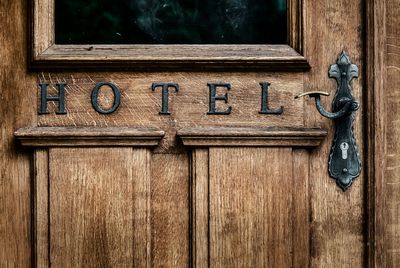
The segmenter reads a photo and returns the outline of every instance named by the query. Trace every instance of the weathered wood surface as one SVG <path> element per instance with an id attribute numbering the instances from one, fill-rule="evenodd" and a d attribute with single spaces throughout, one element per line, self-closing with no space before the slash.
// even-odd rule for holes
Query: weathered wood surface
<path id="1" fill-rule="evenodd" d="M 30 49 L 30 58 L 28 62 L 32 61 L 36 57 L 45 51 L 51 46 L 53 45 L 55 40 L 54 29 L 55 22 L 54 21 L 55 10 L 54 5 L 54 1 L 48 1 L 34 0 L 29 3 L 28 9 L 31 13 L 34 10 L 40 10 L 41 14 L 40 13 L 41 17 L 31 17 L 35 19 L 28 22 L 32 30 L 31 42 L 32 42 Z"/>
<path id="2" fill-rule="evenodd" d="M 0 1 L 0 124 L 1 128 L 0 145 L 0 267 L 30 267 L 32 247 L 31 220 L 32 214 L 31 199 L 32 195 L 31 188 L 31 172 L 30 153 L 15 146 L 13 132 L 22 127 L 34 126 L 36 122 L 36 101 L 36 91 L 29 90 L 36 82 L 36 78 L 26 73 L 27 60 L 26 55 L 28 50 L 27 45 L 27 1 Z"/>
<path id="3" fill-rule="evenodd" d="M 31 194 L 30 180 L 32 176 L 28 154 L 15 147 L 13 140 L 13 132 L 21 127 L 36 126 L 36 100 L 38 76 L 50 81 L 50 77 L 67 78 L 62 74 L 40 75 L 26 73 L 27 59 L 27 1 L 17 0 L 15 1 L 1 1 L 0 6 L 0 16 L 1 34 L 0 60 L 1 117 L 2 135 L 1 141 L 0 208 L 0 266 L 29 267 L 32 262 L 31 209 Z M 398 64 L 398 0 L 369 0 L 377 4 L 375 18 L 381 18 L 387 22 L 376 23 L 375 38 L 387 32 L 389 36 L 374 41 L 376 46 L 374 57 L 381 61 L 383 57 L 389 63 L 381 62 L 380 69 L 374 72 L 375 96 L 376 106 L 367 113 L 380 112 L 373 127 L 380 133 L 368 138 L 379 142 L 374 144 L 375 148 L 383 147 L 384 151 L 372 162 L 363 159 L 363 163 L 375 164 L 375 176 L 381 181 L 376 181 L 374 192 L 368 196 L 374 198 L 376 232 L 369 236 L 377 238 L 376 267 L 395 267 L 399 265 L 398 248 L 399 243 L 398 230 L 399 223 L 398 210 L 398 176 L 396 172 L 398 144 L 397 110 Z M 330 147 L 331 131 L 321 151 L 314 151 L 310 158 L 309 196 L 298 196 L 310 200 L 310 223 L 312 227 L 310 249 L 311 253 L 310 262 L 312 267 L 361 267 L 366 264 L 366 219 L 373 221 L 365 215 L 365 194 L 366 182 L 364 177 L 358 178 L 350 190 L 343 195 L 326 173 L 326 158 Z M 295 77 L 298 81 L 305 79 L 297 89 L 295 93 L 311 90 L 325 90 L 333 92 L 336 85 L 326 77 L 327 68 L 334 62 L 341 49 L 345 48 L 357 65 L 362 69 L 364 65 L 362 40 L 364 27 L 361 23 L 363 14 L 361 1 L 336 1 L 319 0 L 303 2 L 305 6 L 304 17 L 305 57 L 309 60 L 312 70 L 304 75 L 289 74 L 285 77 Z M 212 74 L 192 73 L 173 73 L 161 75 L 154 74 L 135 74 L 141 77 L 172 79 L 184 76 L 187 82 L 193 78 L 200 82 L 206 98 L 208 92 L 203 80 L 197 77 L 218 78 L 226 82 L 241 74 Z M 293 121 L 300 126 L 333 129 L 332 123 L 322 117 L 315 111 L 314 102 L 307 102 L 304 110 L 307 114 L 305 122 Z M 81 73 L 77 71 L 68 75 L 91 78 L 95 78 L 88 88 L 98 81 L 107 78 L 118 81 L 123 73 Z M 354 91 L 358 99 L 370 90 L 371 80 L 365 81 L 362 71 L 360 79 L 354 81 Z M 257 102 L 259 97 L 258 83 L 260 79 L 264 80 L 277 75 L 265 73 L 261 75 L 248 74 L 253 86 Z M 356 131 L 359 144 L 361 144 L 363 130 L 368 126 L 362 127 L 362 109 L 356 115 Z M 158 103 L 150 108 L 156 119 L 161 98 L 160 92 L 155 92 L 154 100 Z M 90 113 L 80 120 L 91 120 L 93 124 L 109 125 L 104 118 L 92 120 Z M 92 110 L 87 88 L 83 94 L 88 99 L 84 104 Z M 390 53 L 380 49 L 387 39 L 388 44 L 387 48 Z M 144 88 L 150 91 L 150 81 L 146 79 Z M 45 47 L 49 40 L 43 35 L 41 39 Z M 325 105 L 329 107 L 331 98 L 327 98 Z M 279 83 L 286 84 L 286 78 L 282 78 Z M 125 73 L 125 77 L 131 77 L 132 73 Z M 174 125 L 172 120 L 164 125 Z M 60 124 L 74 126 L 71 119 L 69 124 Z M 262 119 L 259 124 L 269 121 Z M 386 109 L 382 109 L 383 105 L 388 105 Z M 257 103 L 255 111 L 260 108 Z M 388 80 L 385 85 L 386 73 Z M 362 84 L 367 85 L 361 90 Z M 271 93 L 275 90 L 271 86 Z"/>
<path id="4" fill-rule="evenodd" d="M 34 163 L 33 194 L 32 192 L 34 205 L 33 204 L 34 211 L 32 220 L 33 224 L 33 232 L 34 242 L 33 240 L 34 254 L 33 259 L 36 267 L 48 267 L 50 262 L 49 250 L 50 246 L 49 235 L 49 204 L 50 204 L 48 195 L 49 191 L 49 166 L 48 149 L 35 150 Z"/>
<path id="5" fill-rule="evenodd" d="M 288 62 L 292 59 L 304 59 L 301 55 L 287 45 L 55 45 L 45 51 L 37 58 L 46 57 L 56 60 L 86 60 L 106 61 L 121 60 L 138 57 L 137 61 L 149 61 L 164 60 L 172 62 L 179 60 L 210 61 L 213 56 L 223 60 L 251 61 L 259 59 L 261 60 L 278 61 L 286 55 Z"/>
<path id="6" fill-rule="evenodd" d="M 76 128 L 70 127 L 36 127 L 34 128 L 23 128 L 16 131 L 15 136 L 23 146 L 46 147 L 62 146 L 66 147 L 87 146 L 157 146 L 164 135 L 164 131 L 157 128 L 141 128 L 107 127 L 109 128 L 85 127 Z"/>
<path id="7" fill-rule="evenodd" d="M 71 267 L 127 267 L 131 266 L 142 267 L 150 267 L 150 155 L 148 150 L 144 149 L 120 148 L 56 148 L 49 151 L 50 227 L 50 261 L 53 266 L 59 267 L 67 265 Z"/>
<path id="8" fill-rule="evenodd" d="M 189 175 L 188 154 L 154 154 L 152 157 L 151 200 L 152 251 L 152 259 L 151 263 L 152 267 L 189 267 Z"/>
<path id="9" fill-rule="evenodd" d="M 381 225 L 384 231 L 382 244 L 384 247 L 383 256 L 385 256 L 383 264 L 387 267 L 395 267 L 400 265 L 400 177 L 399 173 L 400 169 L 400 141 L 399 137 L 400 133 L 400 93 L 399 89 L 400 81 L 400 24 L 399 20 L 400 14 L 400 2 L 397 0 L 386 1 L 386 17 L 386 45 L 385 49 L 386 65 L 385 67 L 386 79 L 384 87 L 381 92 L 383 92 L 384 111 L 384 122 L 385 126 L 383 140 L 385 145 L 377 144 L 377 146 L 384 146 L 384 168 L 383 175 L 378 183 L 383 183 L 383 199 L 379 200 L 384 202 L 382 208 L 383 218 Z"/>
<path id="10" fill-rule="evenodd" d="M 310 171 L 308 167 L 310 163 L 309 160 L 310 154 L 306 150 L 298 149 L 292 149 L 293 168 L 292 181 L 293 185 L 292 196 L 292 210 L 291 212 L 293 229 L 292 230 L 293 248 L 292 267 L 296 267 L 301 268 L 310 266 L 311 252 L 310 243 L 311 239 L 310 230 L 311 225 L 310 218 L 311 211 L 310 202 Z"/>
<path id="11" fill-rule="evenodd" d="M 306 59 L 290 46 L 286 45 L 171 45 L 156 45 L 132 45 L 128 46 L 118 45 L 52 45 L 42 53 L 36 56 L 30 65 L 31 70 L 59 70 L 72 69 L 78 67 L 94 70 L 107 70 L 120 69 L 138 71 L 162 71 L 166 70 L 173 71 L 179 70 L 192 71 L 206 70 L 213 71 L 239 70 L 244 71 L 256 70 L 281 71 L 304 71 L 310 68 Z"/>
<path id="12" fill-rule="evenodd" d="M 192 233 L 193 237 L 192 254 L 194 267 L 258 267 L 307 267 L 310 260 L 310 224 L 309 219 L 310 203 L 308 187 L 309 171 L 303 166 L 308 164 L 308 152 L 304 150 L 293 150 L 285 148 L 212 148 L 210 149 L 194 149 L 192 155 Z"/>
<path id="13" fill-rule="evenodd" d="M 368 215 L 368 263 L 369 267 L 390 267 L 385 263 L 389 253 L 385 251 L 386 245 L 391 238 L 385 235 L 385 225 L 386 217 L 392 218 L 386 214 L 384 185 L 385 177 L 385 169 L 386 135 L 392 130 L 385 126 L 387 118 L 386 101 L 385 95 L 387 90 L 395 90 L 393 87 L 387 88 L 386 79 L 387 52 L 386 41 L 386 22 L 387 18 L 386 9 L 386 2 L 391 3 L 398 1 L 386 0 L 387 1 L 372 0 L 366 1 L 366 13 L 367 19 L 366 29 L 367 33 L 366 54 L 366 87 L 365 93 L 368 112 L 366 116 L 367 121 L 366 130 L 366 153 L 368 160 L 366 168 L 368 173 L 367 197 L 368 201 L 367 211 Z M 391 267 L 397 267 L 399 263 L 396 264 Z"/>
<path id="14" fill-rule="evenodd" d="M 333 122 L 323 117 L 317 112 L 313 101 L 307 101 L 305 108 L 307 112 L 306 125 L 329 129 L 328 136 L 320 148 L 312 152 L 310 159 L 310 173 L 309 184 L 311 208 L 310 218 L 311 222 L 311 267 L 365 267 L 365 252 L 365 218 L 365 175 L 364 166 L 360 176 L 348 191 L 344 193 L 335 185 L 335 181 L 328 176 L 328 157 L 334 132 Z M 364 70 L 363 49 L 363 5 L 361 1 L 336 0 L 338 1 L 318 0 L 316 1 L 304 1 L 305 8 L 304 21 L 305 28 L 304 35 L 305 40 L 304 53 L 312 67 L 311 71 L 304 76 L 304 91 L 322 90 L 331 93 L 331 97 L 327 97 L 323 99 L 324 106 L 329 110 L 336 88 L 336 83 L 333 79 L 329 79 L 327 74 L 329 66 L 335 63 L 339 54 L 344 50 L 350 55 L 352 62 L 358 65 L 360 70 Z M 354 129 L 360 152 L 364 152 L 363 140 L 364 126 L 363 121 L 364 105 L 355 115 Z M 358 79 L 352 81 L 354 97 L 362 102 L 365 91 L 362 87 L 364 83 L 364 72 L 361 71 Z M 366 163 L 364 157 L 361 163 Z"/>
<path id="15" fill-rule="evenodd" d="M 281 127 L 302 127 L 305 114 L 303 110 L 304 100 L 294 100 L 294 96 L 303 91 L 302 75 L 295 73 L 153 73 L 149 74 L 139 73 L 67 73 L 63 74 L 43 74 L 39 76 L 39 81 L 46 81 L 54 87 L 57 82 L 66 82 L 66 103 L 67 115 L 58 115 L 54 113 L 58 103 L 49 103 L 50 115 L 39 115 L 39 126 L 64 126 L 127 127 L 155 127 L 163 129 L 166 133 L 158 151 L 176 150 L 176 131 L 184 127 L 207 126 L 247 126 L 264 127 L 268 126 Z M 120 107 L 116 112 L 106 115 L 97 113 L 92 107 L 90 95 L 95 84 L 102 81 L 110 81 L 119 86 L 122 95 Z M 229 94 L 229 101 L 227 105 L 222 101 L 216 101 L 218 110 L 225 110 L 228 106 L 232 106 L 232 113 L 228 115 L 207 115 L 209 108 L 209 93 L 208 82 L 222 82 L 231 83 L 232 88 L 229 92 L 222 88 L 217 89 L 219 95 Z M 170 89 L 169 108 L 171 115 L 159 115 L 161 108 L 161 89 L 151 90 L 152 82 L 173 82 L 180 84 L 180 91 L 177 93 Z M 261 103 L 261 89 L 259 82 L 266 81 L 271 83 L 269 91 L 269 105 L 272 110 L 284 105 L 284 111 L 282 115 L 267 115 L 259 114 Z M 107 108 L 113 101 L 113 94 L 106 86 L 99 97 L 99 103 Z M 49 94 L 56 94 L 55 88 L 49 87 Z M 32 85 L 36 90 L 38 85 Z"/>
<path id="16" fill-rule="evenodd" d="M 294 190 L 292 152 L 291 148 L 210 148 L 209 152 L 209 233 L 210 238 L 209 245 L 210 254 L 209 259 L 211 267 L 291 267 L 293 263 L 293 252 L 298 250 L 293 243 L 293 222 L 294 218 L 293 209 L 293 196 Z"/>
<path id="17" fill-rule="evenodd" d="M 177 132 L 178 137 L 182 140 L 185 146 L 199 147 L 204 146 L 234 146 L 232 147 L 243 146 L 253 147 L 257 146 L 262 147 L 268 146 L 295 147 L 314 147 L 319 146 L 327 134 L 326 131 L 319 129 L 300 129 L 260 128 L 211 127 L 207 128 L 186 128 L 182 129 Z"/>
<path id="18" fill-rule="evenodd" d="M 85 266 L 96 267 L 105 265 L 116 266 L 155 267 L 187 267 L 189 260 L 189 171 L 188 154 L 179 155 L 157 154 L 152 156 L 148 150 L 132 148 L 49 148 L 49 157 L 46 150 L 40 149 L 35 152 L 35 176 L 34 199 L 35 209 L 34 226 L 35 240 L 34 249 L 36 264 L 41 267 L 47 266 L 50 262 L 55 266 L 67 264 L 73 267 Z"/>
<path id="19" fill-rule="evenodd" d="M 192 243 L 191 253 L 192 259 L 192 266 L 196 268 L 208 268 L 210 256 L 209 245 L 210 240 L 209 237 L 209 201 L 209 149 L 193 149 L 191 156 L 191 180 L 190 184 L 191 188 L 191 211 L 192 223 L 191 221 Z"/>

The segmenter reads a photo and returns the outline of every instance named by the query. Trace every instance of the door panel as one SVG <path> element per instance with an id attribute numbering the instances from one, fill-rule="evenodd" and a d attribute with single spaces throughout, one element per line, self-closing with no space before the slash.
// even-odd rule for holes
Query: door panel
<path id="1" fill-rule="evenodd" d="M 247 148 L 211 148 L 209 158 L 210 171 L 209 180 L 209 198 L 210 263 L 212 267 L 287 267 L 292 266 L 293 241 L 293 225 L 292 220 L 293 202 L 293 173 L 292 152 L 290 148 Z"/>
<path id="2" fill-rule="evenodd" d="M 150 257 L 150 153 L 148 149 L 116 148 L 51 148 L 47 150 L 37 150 L 36 155 L 36 188 L 35 201 L 36 221 L 35 230 L 36 238 L 37 266 L 42 267 L 50 265 L 57 267 L 67 266 L 82 267 L 116 266 L 121 267 L 149 267 Z"/>
<path id="3" fill-rule="evenodd" d="M 192 154 L 193 176 L 192 180 L 193 202 L 193 229 L 194 233 L 193 254 L 196 267 L 259 267 L 303 267 L 308 264 L 309 234 L 308 212 L 309 202 L 307 191 L 302 191 L 307 187 L 308 179 L 308 172 L 304 165 L 299 166 L 298 162 L 300 155 L 304 161 L 308 159 L 308 151 L 299 149 L 285 148 L 220 147 L 207 149 L 195 149 Z"/>
<path id="4" fill-rule="evenodd" d="M 299 133 L 279 133 L 281 137 L 274 136 L 271 131 L 247 129 L 230 129 L 214 130 L 190 128 L 181 130 L 179 134 L 185 146 L 194 147 L 191 151 L 192 235 L 192 254 L 194 267 L 303 267 L 309 265 L 310 255 L 310 201 L 308 191 L 309 178 L 308 159 L 313 147 L 318 146 L 323 136 L 314 130 L 305 130 Z"/>
<path id="5" fill-rule="evenodd" d="M 23 145 L 35 147 L 35 225 L 33 230 L 35 237 L 35 258 L 38 266 L 86 266 L 185 267 L 191 258 L 196 266 L 232 266 L 245 267 L 249 264 L 256 267 L 301 266 L 309 257 L 308 247 L 296 247 L 309 244 L 308 215 L 309 201 L 305 196 L 308 177 L 307 167 L 301 160 L 307 161 L 310 148 L 319 146 L 326 133 L 315 129 L 276 131 L 268 129 L 238 128 L 224 129 L 220 132 L 209 129 L 184 129 L 179 132 L 184 146 L 191 145 L 193 149 L 187 148 L 188 154 L 155 154 L 142 146 L 154 146 L 164 133 L 158 129 L 80 128 L 45 128 L 21 129 L 16 134 Z M 304 192 L 297 191 L 293 186 L 299 186 Z M 206 145 L 209 149 L 195 148 Z"/>
<path id="6" fill-rule="evenodd" d="M 189 261 L 189 191 L 189 171 L 188 154 L 152 154 L 151 170 L 152 168 L 151 183 L 151 247 L 152 267 L 186 267 Z"/>
<path id="7" fill-rule="evenodd" d="M 61 267 L 66 265 L 91 267 L 108 266 L 129 266 L 133 265 L 132 253 L 135 257 L 135 261 L 142 265 L 146 263 L 147 214 L 147 202 L 149 177 L 140 160 L 146 165 L 146 150 L 133 152 L 131 148 L 119 149 L 112 148 L 62 149 L 50 149 L 49 155 L 50 159 L 49 163 L 50 219 L 50 261 L 52 265 Z M 133 159 L 133 154 L 139 154 L 135 157 L 138 162 Z"/>

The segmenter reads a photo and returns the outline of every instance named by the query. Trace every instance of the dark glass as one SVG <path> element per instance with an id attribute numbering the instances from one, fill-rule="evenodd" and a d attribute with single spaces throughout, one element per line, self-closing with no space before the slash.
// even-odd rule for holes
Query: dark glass
<path id="1" fill-rule="evenodd" d="M 287 44 L 287 17 L 286 0 L 55 0 L 56 17 L 55 22 L 56 44 Z"/>

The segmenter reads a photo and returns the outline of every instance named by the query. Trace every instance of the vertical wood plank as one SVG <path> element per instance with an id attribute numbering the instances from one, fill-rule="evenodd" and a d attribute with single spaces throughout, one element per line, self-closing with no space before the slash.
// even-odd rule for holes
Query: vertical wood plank
<path id="1" fill-rule="evenodd" d="M 28 74 L 26 69 L 27 59 L 27 25 L 28 1 L 20 0 L 14 1 L 0 1 L 0 80 L 0 123 L 1 127 L 0 136 L 0 267 L 29 267 L 32 262 L 32 249 L 31 220 L 32 216 L 31 193 L 31 152 L 23 150 L 15 144 L 13 132 L 21 127 L 36 126 L 36 101 L 36 90 L 35 77 Z"/>
<path id="2" fill-rule="evenodd" d="M 386 11 L 386 2 L 394 2 L 388 0 L 384 1 L 378 0 L 368 0 L 366 3 L 366 59 L 366 87 L 365 91 L 366 99 L 366 104 L 368 112 L 365 116 L 366 118 L 366 150 L 365 155 L 368 156 L 366 170 L 368 172 L 367 197 L 367 201 L 368 239 L 367 243 L 368 253 L 368 267 L 388 267 L 385 263 L 386 256 L 384 249 L 386 244 L 384 232 L 385 228 L 384 224 L 386 219 L 384 202 L 385 200 L 384 185 L 385 177 L 385 169 L 386 133 L 391 130 L 386 128 L 387 115 L 391 115 L 393 112 L 386 113 L 386 101 L 385 92 L 392 89 L 393 87 L 386 87 L 387 74 L 386 65 L 386 55 L 387 51 L 386 42 L 386 21 L 388 17 Z M 399 266 L 399 263 L 393 267 Z"/>
<path id="3" fill-rule="evenodd" d="M 293 227 L 292 231 L 293 237 L 293 267 L 309 267 L 310 263 L 310 218 L 310 202 L 311 202 L 309 194 L 309 154 L 306 150 L 294 149 L 293 152 L 293 209 L 292 213 L 293 221 Z"/>
<path id="4" fill-rule="evenodd" d="M 34 217 L 33 221 L 34 227 L 34 247 L 36 267 L 48 267 L 50 263 L 49 260 L 49 199 L 48 192 L 49 194 L 49 187 L 48 150 L 46 149 L 35 150 L 34 159 L 34 191 L 33 195 L 34 203 Z"/>
<path id="5" fill-rule="evenodd" d="M 328 130 L 328 137 L 319 149 L 312 152 L 310 160 L 310 179 L 312 219 L 311 228 L 311 267 L 365 267 L 365 235 L 366 231 L 364 202 L 365 198 L 365 168 L 363 164 L 361 176 L 355 180 L 348 192 L 343 193 L 330 177 L 328 171 L 328 159 L 335 127 L 333 121 L 323 117 L 316 111 L 314 101 L 305 101 L 305 114 L 305 126 L 321 127 Z M 304 36 L 305 40 L 304 53 L 310 64 L 312 69 L 304 75 L 304 92 L 319 89 L 324 89 L 331 93 L 331 97 L 324 98 L 323 103 L 325 107 L 330 108 L 336 89 L 336 82 L 328 77 L 327 71 L 330 65 L 335 63 L 339 54 L 344 50 L 349 54 L 353 63 L 358 65 L 360 72 L 359 78 L 353 80 L 353 94 L 357 100 L 363 101 L 363 93 L 367 91 L 361 87 L 364 83 L 363 36 L 362 17 L 364 12 L 363 1 L 332 0 L 316 0 L 312 1 L 304 1 L 305 8 L 304 21 L 305 19 Z M 365 108 L 362 104 L 360 110 L 355 113 L 354 130 L 361 157 L 363 156 L 364 148 L 363 142 L 364 132 L 363 116 Z M 362 157 L 362 164 L 366 163 Z"/>
<path id="6" fill-rule="evenodd" d="M 132 150 L 132 148 L 51 148 L 50 153 L 50 222 L 51 264 L 55 266 L 99 267 L 114 266 L 129 267 L 133 265 L 133 257 L 135 257 L 135 266 L 146 267 L 147 263 L 148 241 L 148 227 L 145 223 L 148 217 L 146 208 L 149 204 L 146 198 L 148 187 L 148 152 L 144 150 Z M 138 238 L 142 241 L 134 241 Z M 145 199 L 140 201 L 135 199 Z"/>
<path id="7" fill-rule="evenodd" d="M 210 148 L 210 250 L 211 267 L 292 267 L 292 193 L 293 189 L 292 170 L 292 150 L 288 148 Z"/>
<path id="8" fill-rule="evenodd" d="M 189 166 L 188 155 L 184 154 L 153 154 L 152 159 L 151 200 L 152 249 L 152 267 L 187 267 L 189 262 L 189 198 L 188 194 L 189 188 Z"/>
<path id="9" fill-rule="evenodd" d="M 132 156 L 133 190 L 132 188 L 133 196 L 133 242 L 133 261 L 134 267 L 151 267 L 151 224 L 150 220 L 151 210 L 150 202 L 151 164 L 151 154 L 150 150 L 143 148 L 133 148 Z"/>
<path id="10" fill-rule="evenodd" d="M 192 249 L 193 267 L 200 268 L 205 268 L 209 267 L 209 195 L 209 191 L 208 187 L 209 183 L 209 160 L 208 149 L 194 149 L 192 153 L 192 197 Z"/>
<path id="11" fill-rule="evenodd" d="M 55 0 L 47 1 L 34 0 L 31 6 L 31 9 L 34 4 L 36 13 L 32 15 L 34 18 L 34 26 L 33 39 L 34 41 L 32 54 L 36 56 L 44 51 L 48 48 L 54 43 L 55 39 L 55 33 L 54 28 L 55 22 L 54 17 L 55 19 L 54 10 L 55 10 L 54 5 Z"/>
<path id="12" fill-rule="evenodd" d="M 400 133 L 400 93 L 399 89 L 400 81 L 400 4 L 399 0 L 387 0 L 385 3 L 386 32 L 380 34 L 385 34 L 386 40 L 385 56 L 386 60 L 386 84 L 383 89 L 385 108 L 384 106 L 385 128 L 385 136 L 383 140 L 386 141 L 385 151 L 384 168 L 384 173 L 381 181 L 384 185 L 384 206 L 383 215 L 384 229 L 385 263 L 386 267 L 400 267 L 400 163 L 400 141 L 399 137 Z"/>

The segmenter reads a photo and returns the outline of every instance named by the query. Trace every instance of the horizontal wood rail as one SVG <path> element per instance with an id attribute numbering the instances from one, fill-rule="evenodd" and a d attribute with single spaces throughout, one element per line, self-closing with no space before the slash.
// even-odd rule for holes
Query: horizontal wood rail
<path id="1" fill-rule="evenodd" d="M 59 146 L 131 146 L 157 146 L 159 142 L 163 137 L 165 132 L 158 128 L 139 128 L 117 127 L 102 128 L 96 127 L 36 127 L 32 128 L 22 128 L 15 132 L 15 136 L 20 142 L 22 146 L 42 147 Z"/>
<path id="2" fill-rule="evenodd" d="M 81 68 L 97 70 L 101 69 L 106 70 L 117 69 L 143 71 L 178 70 L 193 71 L 206 69 L 216 71 L 238 70 L 245 71 L 263 70 L 274 71 L 305 71 L 310 69 L 310 65 L 304 57 L 294 49 L 287 45 L 52 45 L 42 53 L 36 56 L 29 66 L 33 70 L 57 69 L 62 70 L 73 68 Z"/>
<path id="3" fill-rule="evenodd" d="M 185 146 L 202 146 L 206 147 L 215 146 L 266 146 L 309 147 L 315 147 L 319 146 L 328 133 L 325 130 L 313 128 L 292 129 L 288 128 L 256 128 L 234 127 L 210 127 L 206 128 L 186 128 L 179 130 L 177 134 L 182 140 Z"/>

